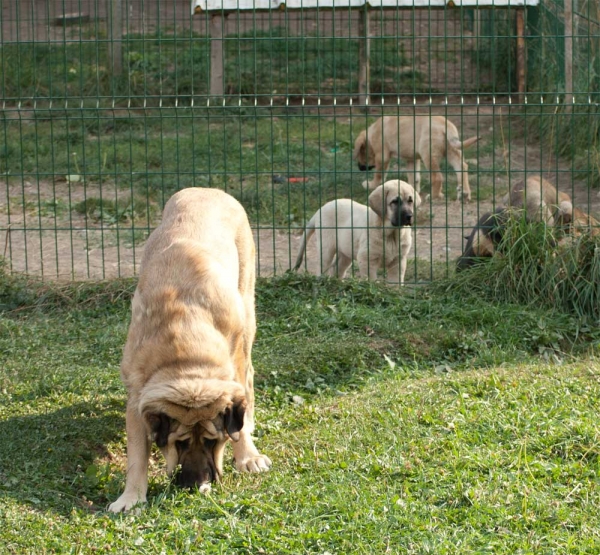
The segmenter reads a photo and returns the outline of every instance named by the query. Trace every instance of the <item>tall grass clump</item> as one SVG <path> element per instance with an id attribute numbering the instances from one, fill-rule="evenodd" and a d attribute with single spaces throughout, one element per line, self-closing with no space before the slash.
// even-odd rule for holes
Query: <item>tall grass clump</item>
<path id="1" fill-rule="evenodd" d="M 523 106 L 522 115 L 526 136 L 537 140 L 557 157 L 565 157 L 572 161 L 577 173 L 590 186 L 600 186 L 600 94 L 600 64 L 598 30 L 600 26 L 600 10 L 597 2 L 582 1 L 575 8 L 571 23 L 573 28 L 571 96 L 566 94 L 567 86 L 565 38 L 568 34 L 563 3 L 558 0 L 549 0 L 537 8 L 527 9 L 527 50 L 528 58 L 527 79 L 528 103 Z"/>
<path id="2" fill-rule="evenodd" d="M 583 327 L 597 326 L 600 322 L 600 237 L 585 233 L 575 236 L 566 235 L 562 237 L 556 230 L 541 223 L 529 224 L 521 218 L 508 220 L 503 239 L 495 256 L 458 275 L 450 287 L 471 292 L 476 289 L 482 296 L 504 302 L 517 303 L 553 309 L 574 315 L 579 319 Z"/>
<path id="3" fill-rule="evenodd" d="M 600 41 L 598 34 L 600 23 L 600 10 L 598 3 L 585 0 L 577 4 L 571 22 L 573 28 L 572 53 L 572 98 L 566 94 L 567 87 L 565 38 L 569 34 L 566 26 L 564 4 L 559 0 L 547 0 L 539 6 L 526 8 L 527 39 L 527 102 L 522 104 L 520 117 L 524 128 L 523 135 L 530 139 L 538 140 L 554 158 L 565 157 L 572 161 L 578 176 L 590 186 L 600 186 Z M 488 73 L 487 81 L 479 86 L 481 92 L 512 93 L 517 91 L 515 10 L 491 10 L 480 14 L 480 32 L 473 62 Z"/>

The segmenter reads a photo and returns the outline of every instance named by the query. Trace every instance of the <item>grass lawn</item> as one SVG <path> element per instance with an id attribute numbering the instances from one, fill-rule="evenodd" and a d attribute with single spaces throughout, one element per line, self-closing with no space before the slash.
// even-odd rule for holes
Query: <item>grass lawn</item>
<path id="1" fill-rule="evenodd" d="M 152 462 L 148 505 L 135 514 L 111 515 L 104 508 L 123 491 L 125 466 L 124 393 L 117 370 L 129 320 L 129 303 L 133 281 L 53 287 L 0 280 L 0 423 L 0 551 L 4 553 L 331 553 L 462 553 L 598 553 L 600 549 L 600 490 L 597 477 L 600 448 L 597 411 L 600 395 L 597 335 L 583 334 L 574 318 L 550 311 L 495 304 L 464 292 L 460 297 L 439 288 L 400 293 L 375 284 L 287 275 L 258 283 L 257 295 L 259 326 L 254 356 L 257 378 L 257 444 L 273 461 L 272 473 L 240 476 L 227 463 L 223 482 L 208 495 L 179 491 L 164 475 L 164 460 L 155 452 Z"/>

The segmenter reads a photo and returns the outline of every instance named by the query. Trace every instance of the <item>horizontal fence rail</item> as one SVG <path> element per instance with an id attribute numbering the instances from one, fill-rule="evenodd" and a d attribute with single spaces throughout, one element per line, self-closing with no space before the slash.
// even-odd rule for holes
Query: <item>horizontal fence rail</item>
<path id="1" fill-rule="evenodd" d="M 390 153 L 386 179 L 420 180 L 422 203 L 416 208 L 405 282 L 422 283 L 452 275 L 467 236 L 481 215 L 506 203 L 506 195 L 524 176 L 539 175 L 570 196 L 575 206 L 598 219 L 600 208 L 600 11 L 595 1 L 557 0 L 511 6 L 419 4 L 413 7 L 345 7 L 251 10 L 214 10 L 200 2 L 192 16 L 189 1 L 60 1 L 43 3 L 12 0 L 4 3 L 1 11 L 0 84 L 2 108 L 0 119 L 0 259 L 5 270 L 23 272 L 51 279 L 93 279 L 136 275 L 146 239 L 159 222 L 163 205 L 174 192 L 186 187 L 215 187 L 227 191 L 244 205 L 255 233 L 258 271 L 265 276 L 280 274 L 295 266 L 306 224 L 320 207 L 335 199 L 350 199 L 365 206 L 370 200 L 362 182 L 375 179 L 375 170 L 361 172 L 354 147 L 359 134 L 382 117 L 391 115 L 393 123 L 376 138 L 381 142 L 390 133 L 420 151 L 420 173 L 406 158 Z M 465 172 L 447 153 L 436 154 L 436 138 L 454 125 L 461 140 L 480 138 L 461 150 L 472 193 L 470 202 L 456 189 Z M 309 243 L 301 268 L 316 273 L 324 271 L 323 234 L 333 233 L 339 242 L 345 230 L 341 224 L 322 228 Z M 433 198 L 438 166 L 445 198 Z M 445 118 L 441 131 L 434 131 L 437 116 Z M 363 233 L 364 224 L 350 231 L 353 238 Z M 422 133 L 413 131 L 423 115 Z"/>

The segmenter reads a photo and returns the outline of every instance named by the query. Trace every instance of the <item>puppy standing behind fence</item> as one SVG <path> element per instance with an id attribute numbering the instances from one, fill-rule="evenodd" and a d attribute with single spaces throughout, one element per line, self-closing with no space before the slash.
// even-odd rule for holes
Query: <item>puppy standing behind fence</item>
<path id="1" fill-rule="evenodd" d="M 407 264 L 407 258 L 412 245 L 412 225 L 414 221 L 414 211 L 421 203 L 420 197 L 410 184 L 400 180 L 391 180 L 375 189 L 368 198 L 369 207 L 348 199 L 331 200 L 315 213 L 307 224 L 296 261 L 294 270 L 298 270 L 302 263 L 308 241 L 318 227 L 318 234 L 322 264 L 322 273 L 331 272 L 341 277 L 345 275 L 353 260 L 357 260 L 361 276 L 376 280 L 378 269 L 385 266 L 388 271 L 388 280 L 403 283 Z"/>
<path id="2" fill-rule="evenodd" d="M 255 266 L 255 249 L 253 237 L 245 211 L 234 198 L 217 189 L 185 189 L 174 195 L 165 206 L 162 222 L 147 241 L 138 284 L 132 303 L 132 317 L 121 366 L 121 375 L 128 392 L 126 419 L 127 441 L 127 479 L 124 493 L 109 508 L 113 513 L 128 509 L 146 499 L 151 442 L 156 442 L 166 458 L 168 472 L 173 473 L 180 464 L 181 468 L 176 477 L 178 484 L 185 487 L 198 486 L 204 490 L 221 475 L 224 449 L 228 440 L 233 440 L 233 455 L 239 471 L 258 472 L 269 469 L 270 460 L 258 452 L 252 441 L 254 401 L 251 353 L 256 328 L 254 302 Z"/>
<path id="3" fill-rule="evenodd" d="M 354 156 L 361 171 L 375 169 L 374 179 L 363 181 L 363 187 L 372 191 L 382 183 L 392 158 L 397 157 L 406 164 L 409 182 L 415 186 L 416 191 L 420 192 L 420 161 L 431 173 L 431 198 L 436 199 L 443 198 L 442 187 L 441 160 L 445 157 L 457 174 L 457 197 L 468 201 L 472 200 L 468 174 L 468 165 L 464 160 L 462 150 L 478 141 L 480 137 L 474 137 L 461 141 L 456 127 L 452 122 L 441 116 L 417 116 L 386 116 L 378 119 L 366 130 L 362 131 L 355 141 Z"/>

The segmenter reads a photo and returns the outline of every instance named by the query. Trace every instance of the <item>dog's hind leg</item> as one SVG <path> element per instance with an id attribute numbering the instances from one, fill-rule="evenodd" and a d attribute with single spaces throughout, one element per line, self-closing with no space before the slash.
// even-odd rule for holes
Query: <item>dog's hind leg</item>
<path id="1" fill-rule="evenodd" d="M 425 166 L 429 171 L 430 180 L 431 186 L 431 199 L 443 199 L 444 195 L 442 191 L 443 178 L 440 169 L 439 162 L 431 156 L 430 158 L 423 156 L 423 162 Z"/>
<path id="2" fill-rule="evenodd" d="M 418 158 L 413 161 L 410 161 L 406 163 L 407 182 L 414 187 L 417 192 L 420 192 L 420 184 L 421 180 L 420 167 L 421 162 Z"/>
<path id="3" fill-rule="evenodd" d="M 348 269 L 352 263 L 352 258 L 348 257 L 343 254 L 338 254 L 337 258 L 338 259 L 334 260 L 333 268 L 336 274 L 340 278 L 344 278 Z"/>
<path id="4" fill-rule="evenodd" d="M 462 151 L 449 146 L 447 154 L 447 158 L 448 162 L 456 172 L 457 180 L 457 200 L 463 199 L 466 201 L 471 201 L 471 193 L 468 174 L 468 165 L 464 160 Z"/>

